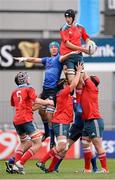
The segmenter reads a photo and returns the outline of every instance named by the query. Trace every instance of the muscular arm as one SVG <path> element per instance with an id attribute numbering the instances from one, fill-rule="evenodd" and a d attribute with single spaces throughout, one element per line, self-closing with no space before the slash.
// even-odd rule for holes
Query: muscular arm
<path id="1" fill-rule="evenodd" d="M 42 59 L 40 58 L 28 57 L 27 56 L 27 60 L 24 61 L 35 63 L 41 63 L 42 61 Z"/>
<path id="2" fill-rule="evenodd" d="M 67 47 L 73 50 L 73 51 L 77 51 L 78 50 L 87 54 L 89 54 L 89 50 L 86 49 L 86 48 L 74 45 L 74 44 L 69 41 L 65 41 L 67 42 L 65 43 Z"/>
<path id="3" fill-rule="evenodd" d="M 88 74 L 86 73 L 88 72 L 84 72 L 83 80 L 85 81 L 86 79 L 90 78 Z"/>
<path id="4" fill-rule="evenodd" d="M 66 54 L 62 56 L 60 56 L 60 62 L 64 62 L 71 54 L 75 54 L 76 52 L 77 51 L 73 51 L 71 52 Z"/>
<path id="5" fill-rule="evenodd" d="M 20 62 L 19 63 L 24 61 L 25 62 L 39 63 L 42 63 L 42 59 L 41 58 L 29 57 L 13 57 L 15 61 L 16 60 Z"/>
<path id="6" fill-rule="evenodd" d="M 78 65 L 77 69 L 76 74 L 70 85 L 71 93 L 78 84 L 80 79 L 82 68 L 83 70 L 83 65 L 82 64 L 78 64 Z"/>
<path id="7" fill-rule="evenodd" d="M 44 100 L 40 98 L 37 97 L 35 100 L 35 103 L 37 103 L 41 105 L 52 105 L 50 106 L 54 105 L 54 104 L 53 100 L 46 99 Z"/>

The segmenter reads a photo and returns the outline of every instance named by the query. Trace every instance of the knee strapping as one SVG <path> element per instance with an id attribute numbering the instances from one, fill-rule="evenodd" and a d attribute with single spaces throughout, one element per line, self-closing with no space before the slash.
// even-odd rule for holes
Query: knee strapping
<path id="1" fill-rule="evenodd" d="M 81 140 L 81 141 L 83 145 L 90 145 L 90 142 L 88 140 L 84 139 Z"/>
<path id="2" fill-rule="evenodd" d="M 75 70 L 73 69 L 67 69 L 67 75 L 75 75 Z"/>
<path id="3" fill-rule="evenodd" d="M 35 132 L 31 135 L 30 134 L 31 140 L 36 140 L 40 138 L 41 138 L 42 135 L 40 131 L 38 130 Z"/>

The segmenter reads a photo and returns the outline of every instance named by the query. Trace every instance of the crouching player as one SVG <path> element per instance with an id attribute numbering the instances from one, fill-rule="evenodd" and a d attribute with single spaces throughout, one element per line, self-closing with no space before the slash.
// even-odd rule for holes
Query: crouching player
<path id="1" fill-rule="evenodd" d="M 70 124 L 72 122 L 73 118 L 73 105 L 71 93 L 77 85 L 78 84 L 82 69 L 82 64 L 79 64 L 78 62 L 77 72 L 75 77 L 71 84 L 72 85 L 68 85 L 67 81 L 66 81 L 63 79 L 58 85 L 59 89 L 59 93 L 57 95 L 56 102 L 56 111 L 51 121 L 53 125 L 53 129 L 55 134 L 57 138 L 57 143 L 56 147 L 52 148 L 44 157 L 40 162 L 41 163 L 36 163 L 37 166 L 44 171 L 52 172 L 53 171 L 55 166 L 60 159 L 65 155 L 65 151 L 67 151 L 68 147 L 68 143 L 67 141 Z M 51 158 L 51 157 L 53 158 L 51 163 L 48 169 L 45 168 L 45 164 L 47 160 Z"/>
<path id="2" fill-rule="evenodd" d="M 34 154 L 38 152 L 38 151 L 41 146 L 41 134 L 39 130 L 37 129 L 36 128 L 32 121 L 33 121 L 33 110 L 35 109 L 32 109 L 34 103 L 36 103 L 40 105 L 49 105 L 53 106 L 54 105 L 53 101 L 48 99 L 44 100 L 41 99 L 37 97 L 35 90 L 35 89 L 30 86 L 30 79 L 27 73 L 25 72 L 20 72 L 16 75 L 15 80 L 15 82 L 18 87 L 12 92 L 11 99 L 11 106 L 15 107 L 15 113 L 13 123 L 20 140 L 20 144 L 17 149 L 15 155 L 15 163 L 12 167 L 7 163 L 6 162 L 7 169 L 5 170 L 10 173 L 15 172 L 24 174 L 24 172 L 23 167 L 27 160 L 29 160 Z"/>

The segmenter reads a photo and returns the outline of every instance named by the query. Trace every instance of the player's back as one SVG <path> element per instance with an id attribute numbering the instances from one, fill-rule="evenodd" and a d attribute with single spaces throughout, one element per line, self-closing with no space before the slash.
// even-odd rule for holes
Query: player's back
<path id="1" fill-rule="evenodd" d="M 33 117 L 32 107 L 33 101 L 35 101 L 36 96 L 35 91 L 33 88 L 27 86 L 23 86 L 18 88 L 12 93 L 11 98 L 11 105 L 15 107 L 15 110 L 14 123 L 18 125 L 18 124 L 22 124 L 27 122 L 32 121 Z"/>

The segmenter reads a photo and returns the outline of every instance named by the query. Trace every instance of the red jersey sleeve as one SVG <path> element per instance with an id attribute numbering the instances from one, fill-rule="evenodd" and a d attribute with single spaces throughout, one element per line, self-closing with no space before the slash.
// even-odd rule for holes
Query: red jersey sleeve
<path id="1" fill-rule="evenodd" d="M 87 87 L 88 88 L 92 90 L 97 90 L 97 88 L 90 78 L 88 78 L 88 80 L 87 78 L 85 82 Z"/>
<path id="2" fill-rule="evenodd" d="M 60 97 L 63 99 L 64 98 L 69 94 L 70 94 L 71 90 L 70 91 L 70 86 L 68 86 L 64 88 L 60 93 Z"/>
<path id="3" fill-rule="evenodd" d="M 89 37 L 89 36 L 86 31 L 85 28 L 82 27 L 82 37 L 85 42 Z"/>
<path id="4" fill-rule="evenodd" d="M 34 88 L 29 88 L 28 91 L 29 96 L 34 102 L 35 100 L 37 97 L 37 96 L 36 92 Z"/>
<path id="5" fill-rule="evenodd" d="M 15 106 L 13 96 L 14 93 L 11 94 L 10 102 L 11 106 Z"/>

